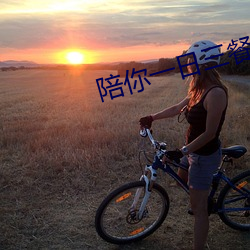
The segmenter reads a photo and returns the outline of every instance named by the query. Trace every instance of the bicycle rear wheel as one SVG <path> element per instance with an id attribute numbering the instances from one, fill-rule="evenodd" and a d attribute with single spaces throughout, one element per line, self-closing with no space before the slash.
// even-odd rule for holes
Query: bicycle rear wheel
<path id="1" fill-rule="evenodd" d="M 151 194 L 145 209 L 144 209 L 142 218 L 138 220 L 138 211 L 144 195 L 145 187 L 145 181 L 138 181 L 130 183 L 124 185 L 109 194 L 103 201 L 96 212 L 95 225 L 97 233 L 105 240 L 114 244 L 124 244 L 133 242 L 144 238 L 153 233 L 163 222 L 167 215 L 169 208 L 169 198 L 167 192 L 159 185 L 155 183 L 153 186 Z M 131 210 L 131 206 L 134 200 L 135 194 L 138 189 L 142 190 L 135 209 Z"/>
<path id="2" fill-rule="evenodd" d="M 247 231 L 250 230 L 250 171 L 246 171 L 233 178 L 231 181 L 232 184 L 240 190 L 240 192 L 236 190 L 228 184 L 223 188 L 218 198 L 218 209 L 219 215 L 222 221 L 229 226 L 237 230 Z"/>

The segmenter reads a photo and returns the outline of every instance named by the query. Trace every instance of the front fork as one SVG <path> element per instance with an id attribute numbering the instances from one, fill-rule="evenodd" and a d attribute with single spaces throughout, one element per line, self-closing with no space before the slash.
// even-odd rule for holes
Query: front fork
<path id="1" fill-rule="evenodd" d="M 155 181 L 156 181 L 157 175 L 156 170 L 151 166 L 146 164 L 144 176 L 143 174 L 140 179 L 141 181 L 144 180 L 145 182 L 145 188 L 138 188 L 136 191 L 134 199 L 130 209 L 130 212 L 135 211 L 138 206 L 139 199 L 141 196 L 143 189 L 144 191 L 144 196 L 139 209 L 137 216 L 137 220 L 141 220 L 143 217 L 144 213 L 146 210 L 146 206 L 148 201 L 151 194 L 151 191 Z"/>

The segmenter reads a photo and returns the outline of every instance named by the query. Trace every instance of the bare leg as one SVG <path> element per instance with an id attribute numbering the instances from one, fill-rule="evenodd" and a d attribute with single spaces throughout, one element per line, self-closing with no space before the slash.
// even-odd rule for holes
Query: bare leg
<path id="1" fill-rule="evenodd" d="M 207 207 L 207 203 L 209 191 L 207 190 L 197 190 L 190 188 L 190 197 L 191 207 L 194 214 L 194 220 L 195 218 L 194 227 L 194 250 L 201 250 L 205 249 L 205 246 L 207 239 L 209 227 L 209 223 Z"/>

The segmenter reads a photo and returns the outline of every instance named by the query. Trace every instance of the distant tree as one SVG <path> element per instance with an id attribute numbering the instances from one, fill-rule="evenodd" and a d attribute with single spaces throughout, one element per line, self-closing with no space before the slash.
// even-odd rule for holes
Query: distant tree
<path id="1" fill-rule="evenodd" d="M 176 66 L 175 63 L 175 59 L 171 58 L 173 59 L 167 58 L 160 58 L 158 64 L 158 71 L 163 71 L 169 69 L 170 69 Z M 164 74 L 168 74 L 173 73 L 172 69 L 171 71 L 167 71 L 161 74 L 161 75 Z"/>
<path id="2" fill-rule="evenodd" d="M 134 68 L 136 72 L 137 71 L 142 70 L 146 68 L 145 64 L 138 62 L 132 61 L 128 63 L 123 63 L 119 64 L 117 68 L 118 72 L 118 76 L 119 75 L 122 77 L 126 76 L 126 72 L 128 69 L 129 73 L 129 77 L 131 76 L 133 68 Z"/>
<path id="3" fill-rule="evenodd" d="M 225 52 L 221 58 L 220 64 L 229 63 L 225 65 L 218 67 L 218 71 L 224 74 L 232 74 L 249 75 L 250 73 L 250 58 L 244 58 L 244 60 L 237 62 L 235 56 L 231 50 L 226 52 Z M 248 49 L 249 55 L 250 53 L 250 46 L 246 46 L 245 49 Z"/>
<path id="4" fill-rule="evenodd" d="M 188 50 L 183 50 L 183 51 L 182 55 L 186 54 Z"/>

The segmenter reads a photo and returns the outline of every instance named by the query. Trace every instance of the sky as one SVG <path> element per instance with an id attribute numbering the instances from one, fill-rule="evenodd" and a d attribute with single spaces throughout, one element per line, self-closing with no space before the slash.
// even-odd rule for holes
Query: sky
<path id="1" fill-rule="evenodd" d="M 173 57 L 181 55 L 193 42 L 201 40 L 210 40 L 218 44 L 223 44 L 222 50 L 226 50 L 232 39 L 237 40 L 242 37 L 250 35 L 250 0 L 195 0 L 178 1 L 174 0 L 79 0 L 53 1 L 49 0 L 37 1 L 33 0 L 0 0 L 0 61 L 11 60 L 27 60 L 39 63 L 66 63 L 66 53 L 72 51 L 80 51 L 84 56 L 86 63 L 129 61 L 137 61 Z"/>

